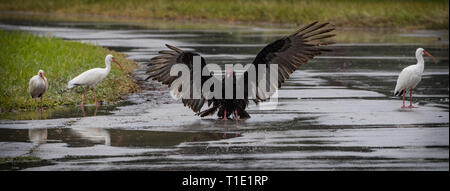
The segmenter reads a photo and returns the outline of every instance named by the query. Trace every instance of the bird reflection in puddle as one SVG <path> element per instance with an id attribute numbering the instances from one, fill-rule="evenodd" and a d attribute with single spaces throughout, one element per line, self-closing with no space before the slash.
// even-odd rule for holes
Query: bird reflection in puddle
<path id="1" fill-rule="evenodd" d="M 98 128 L 75 128 L 70 130 L 80 137 L 82 137 L 82 138 L 90 141 L 96 143 L 101 143 L 105 145 L 106 146 L 110 146 L 111 144 L 111 138 L 109 133 L 106 129 Z"/>
<path id="2" fill-rule="evenodd" d="M 34 145 L 37 146 L 46 143 L 48 136 L 48 134 L 47 129 L 29 129 L 28 132 L 29 141 Z"/>
<path id="3" fill-rule="evenodd" d="M 80 105 L 81 110 L 82 112 L 82 116 L 85 117 L 86 117 L 86 113 L 84 105 Z M 93 115 L 94 116 L 96 116 L 99 106 L 99 104 L 96 104 L 95 109 Z"/>
<path id="4" fill-rule="evenodd" d="M 47 129 L 29 129 L 28 132 L 28 137 L 33 146 L 30 150 L 28 154 L 32 154 L 34 151 L 36 149 L 41 145 L 46 143 L 48 138 L 48 134 Z"/>

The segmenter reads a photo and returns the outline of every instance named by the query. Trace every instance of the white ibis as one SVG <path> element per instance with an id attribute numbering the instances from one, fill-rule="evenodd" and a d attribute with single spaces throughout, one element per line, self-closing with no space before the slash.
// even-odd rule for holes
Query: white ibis
<path id="1" fill-rule="evenodd" d="M 394 92 L 395 97 L 396 96 L 403 96 L 403 104 L 402 108 L 406 108 L 405 103 L 405 95 L 408 90 L 410 93 L 410 104 L 408 108 L 416 108 L 412 103 L 412 96 L 413 90 L 418 84 L 421 80 L 422 75 L 424 70 L 424 62 L 423 53 L 431 58 L 436 62 L 435 58 L 429 53 L 422 48 L 418 48 L 415 53 L 417 61 L 417 64 L 413 65 L 411 65 L 405 68 L 400 72 Z"/>
<path id="2" fill-rule="evenodd" d="M 115 63 L 122 69 L 121 65 L 117 62 L 111 54 L 108 54 L 105 59 L 106 68 L 96 68 L 88 70 L 84 72 L 68 82 L 68 84 L 67 88 L 70 89 L 76 86 L 80 86 L 85 87 L 85 90 L 82 96 L 82 100 L 81 107 L 85 106 L 84 105 L 84 99 L 88 89 L 92 88 L 93 92 L 93 94 L 97 107 L 98 105 L 97 99 L 96 97 L 95 86 L 100 82 L 107 76 L 111 69 L 111 62 Z"/>
<path id="3" fill-rule="evenodd" d="M 43 70 L 39 70 L 37 75 L 34 76 L 30 79 L 29 84 L 29 88 L 28 90 L 32 98 L 34 98 L 36 104 L 37 102 L 37 98 L 40 98 L 41 100 L 41 106 L 43 97 L 48 88 L 48 83 L 46 77 L 44 76 L 44 72 Z M 42 106 L 41 108 L 42 111 Z"/>

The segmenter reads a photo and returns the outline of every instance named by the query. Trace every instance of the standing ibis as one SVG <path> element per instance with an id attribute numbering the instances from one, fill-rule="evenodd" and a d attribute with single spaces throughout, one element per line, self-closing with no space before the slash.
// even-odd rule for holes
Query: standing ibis
<path id="1" fill-rule="evenodd" d="M 47 90 L 48 88 L 48 83 L 46 77 L 44 76 L 44 72 L 43 70 L 39 70 L 37 75 L 34 76 L 30 79 L 29 84 L 29 88 L 28 90 L 32 98 L 34 99 L 36 104 L 37 104 L 37 98 L 40 98 L 41 100 L 41 110 L 43 109 L 42 106 L 43 96 Z"/>
<path id="2" fill-rule="evenodd" d="M 417 61 L 417 64 L 413 65 L 411 65 L 405 68 L 400 72 L 394 92 L 395 97 L 396 96 L 403 96 L 403 104 L 402 108 L 417 108 L 412 104 L 412 99 L 413 89 L 418 85 L 421 80 L 424 69 L 424 60 L 423 56 L 424 54 L 428 56 L 434 60 L 436 62 L 435 58 L 429 53 L 422 48 L 418 48 L 415 53 Z M 407 107 L 405 105 L 405 95 L 408 90 L 410 94 L 410 105 Z"/>
<path id="3" fill-rule="evenodd" d="M 81 108 L 82 107 L 84 106 L 84 100 L 88 89 L 92 88 L 94 98 L 97 106 L 98 106 L 98 102 L 96 96 L 95 86 L 100 82 L 107 76 L 111 69 L 111 62 L 115 63 L 122 69 L 121 65 L 114 59 L 113 55 L 109 54 L 108 54 L 105 59 L 106 68 L 94 68 L 86 71 L 76 77 L 68 82 L 68 84 L 67 88 L 70 89 L 76 86 L 81 86 L 85 88 L 85 90 L 82 96 Z"/>

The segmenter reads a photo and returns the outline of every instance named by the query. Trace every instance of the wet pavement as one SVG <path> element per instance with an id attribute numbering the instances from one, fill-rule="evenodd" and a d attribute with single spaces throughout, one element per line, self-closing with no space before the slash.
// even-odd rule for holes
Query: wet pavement
<path id="1" fill-rule="evenodd" d="M 129 95 L 127 101 L 117 106 L 100 106 L 94 117 L 94 106 L 87 106 L 87 117 L 81 117 L 81 110 L 77 107 L 58 108 L 41 113 L 33 111 L 0 115 L 0 157 L 34 156 L 43 159 L 39 162 L 24 164 L 2 164 L 0 168 L 4 170 L 444 170 L 449 171 L 449 90 L 448 31 L 431 31 L 423 30 L 407 32 L 339 29 L 336 39 L 338 43 L 332 46 L 334 51 L 317 57 L 291 75 L 278 93 L 278 103 L 264 103 L 263 106 L 275 108 L 264 111 L 252 103 L 248 110 L 252 118 L 242 121 L 219 121 L 215 116 L 200 118 L 179 102 L 172 99 L 166 87 L 155 81 L 141 81 L 147 77 L 142 67 L 134 73 L 143 88 L 140 93 Z M 70 23 L 64 22 L 44 23 L 0 21 L 0 30 L 19 30 L 100 45 L 124 53 L 143 66 L 168 43 L 186 50 L 195 50 L 205 56 L 208 63 L 225 64 L 250 63 L 258 51 L 268 43 L 293 31 L 252 27 L 230 26 L 223 30 L 201 30 L 144 28 L 137 26 L 109 23 Z M 420 107 L 412 110 L 400 108 L 402 100 L 392 96 L 398 74 L 402 68 L 415 63 L 414 51 L 419 47 L 423 47 L 440 61 L 436 64 L 427 59 L 423 79 L 415 91 L 415 104 Z"/>

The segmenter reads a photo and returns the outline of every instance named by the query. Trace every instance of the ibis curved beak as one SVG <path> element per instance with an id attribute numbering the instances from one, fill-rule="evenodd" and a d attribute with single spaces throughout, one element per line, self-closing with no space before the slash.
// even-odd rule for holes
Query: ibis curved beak
<path id="1" fill-rule="evenodd" d="M 123 69 L 121 65 L 113 58 L 112 61 L 118 65 L 123 72 Z"/>
<path id="2" fill-rule="evenodd" d="M 424 51 L 424 54 L 428 56 L 436 63 L 437 63 L 437 61 L 431 54 L 426 51 Z"/>

